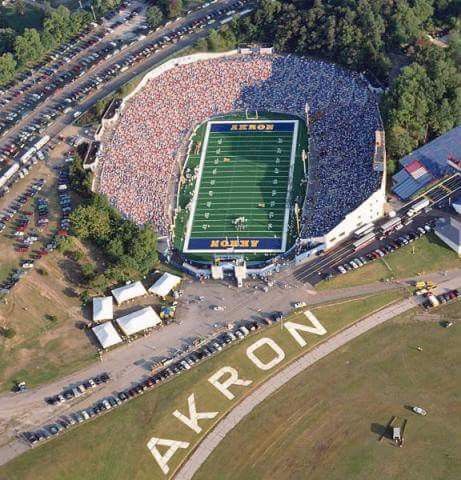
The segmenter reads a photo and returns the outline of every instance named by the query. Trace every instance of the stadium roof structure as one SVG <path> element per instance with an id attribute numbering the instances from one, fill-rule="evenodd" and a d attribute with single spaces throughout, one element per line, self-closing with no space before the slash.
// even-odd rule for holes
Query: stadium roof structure
<path id="1" fill-rule="evenodd" d="M 92 328 L 92 330 L 99 342 L 103 348 L 108 348 L 122 342 L 122 339 L 111 322 L 110 321 L 103 323 Z"/>
<path id="2" fill-rule="evenodd" d="M 136 333 L 155 326 L 161 324 L 161 321 L 159 317 L 152 307 L 149 306 L 119 318 L 116 321 L 118 325 L 124 333 L 128 336 L 132 335 Z"/>
<path id="3" fill-rule="evenodd" d="M 113 302 L 112 297 L 108 296 L 106 297 L 97 297 L 93 298 L 93 321 L 97 322 L 105 320 L 113 320 Z"/>
<path id="4" fill-rule="evenodd" d="M 393 192 L 404 200 L 409 198 L 422 188 L 433 181 L 435 179 L 432 175 L 422 163 L 417 160 L 413 160 L 406 165 L 397 173 L 392 177 L 393 185 Z"/>
<path id="5" fill-rule="evenodd" d="M 453 167 L 447 161 L 453 158 L 461 162 L 461 126 L 458 126 L 409 154 L 400 160 L 401 165 L 404 167 L 410 164 L 413 160 L 417 160 L 425 166 L 434 177 L 441 177 L 453 171 Z"/>
<path id="6" fill-rule="evenodd" d="M 181 277 L 166 272 L 148 289 L 149 293 L 152 293 L 161 297 L 164 297 L 170 293 L 172 289 L 176 287 L 181 281 Z"/>
<path id="7" fill-rule="evenodd" d="M 112 290 L 111 292 L 116 301 L 119 305 L 127 301 L 146 295 L 148 293 L 140 281 L 137 281 Z"/>

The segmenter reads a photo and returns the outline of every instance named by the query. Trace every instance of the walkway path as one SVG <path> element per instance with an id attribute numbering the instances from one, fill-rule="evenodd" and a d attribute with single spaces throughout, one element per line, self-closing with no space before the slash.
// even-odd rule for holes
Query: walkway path
<path id="1" fill-rule="evenodd" d="M 175 476 L 175 480 L 190 480 L 216 448 L 227 434 L 255 408 L 275 392 L 304 370 L 347 343 L 392 318 L 417 306 L 420 299 L 415 297 L 400 301 L 366 318 L 347 328 L 319 345 L 285 368 L 254 391 L 239 404 L 224 418 L 217 425 L 213 430 L 199 445 Z M 461 276 L 439 285 L 443 288 L 456 288 L 461 286 Z"/>

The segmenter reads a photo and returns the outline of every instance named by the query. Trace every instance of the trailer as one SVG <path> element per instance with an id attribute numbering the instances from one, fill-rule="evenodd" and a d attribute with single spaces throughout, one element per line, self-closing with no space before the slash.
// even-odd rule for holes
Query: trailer
<path id="1" fill-rule="evenodd" d="M 354 232 L 354 234 L 355 238 L 359 238 L 363 236 L 367 235 L 373 231 L 375 227 L 373 223 L 369 223 L 362 226 Z"/>
<path id="2" fill-rule="evenodd" d="M 406 213 L 407 217 L 412 217 L 424 209 L 430 206 L 430 200 L 426 198 L 421 200 L 417 202 L 413 205 L 410 208 Z"/>
<path id="3" fill-rule="evenodd" d="M 18 163 L 14 163 L 6 170 L 0 178 L 0 188 L 7 184 L 7 183 L 12 177 L 19 169 L 20 167 Z"/>
<path id="4" fill-rule="evenodd" d="M 353 243 L 354 252 L 355 251 L 356 251 L 362 248 L 363 248 L 373 242 L 376 238 L 376 234 L 372 232 L 371 232 L 357 240 Z"/>
<path id="5" fill-rule="evenodd" d="M 402 225 L 402 219 L 400 216 L 396 216 L 383 224 L 379 227 L 382 233 L 385 234 L 395 230 Z"/>

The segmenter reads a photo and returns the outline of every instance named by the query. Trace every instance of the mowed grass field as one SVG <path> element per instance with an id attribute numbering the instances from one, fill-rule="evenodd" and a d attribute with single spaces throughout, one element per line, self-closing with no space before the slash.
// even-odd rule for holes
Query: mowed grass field
<path id="1" fill-rule="evenodd" d="M 298 121 L 292 121 L 284 124 L 267 121 L 273 125 L 291 126 L 292 131 L 218 131 L 218 127 L 239 127 L 248 125 L 240 122 L 229 124 L 211 122 L 208 126 L 209 132 L 199 179 L 198 191 L 190 232 L 189 249 L 196 248 L 192 246 L 195 239 L 230 239 L 239 237 L 253 239 L 269 238 L 278 240 L 280 244 L 266 249 L 281 249 L 281 239 L 285 232 L 285 216 L 290 175 L 293 171 L 291 163 L 294 158 L 296 148 L 295 127 Z M 245 218 L 243 228 L 239 229 L 235 223 L 236 218 Z"/>
<path id="2" fill-rule="evenodd" d="M 302 334 L 309 344 L 302 349 L 278 323 L 244 340 L 169 382 L 105 415 L 75 429 L 59 438 L 31 450 L 0 469 L 0 475 L 11 480 L 83 480 L 152 480 L 165 478 L 146 445 L 152 436 L 175 439 L 190 442 L 192 447 L 198 442 L 203 434 L 247 393 L 292 360 L 343 327 L 390 303 L 402 298 L 403 293 L 395 291 L 318 307 L 311 309 L 329 333 L 321 337 L 313 334 Z M 270 371 L 263 372 L 255 367 L 246 356 L 245 352 L 248 346 L 262 336 L 272 338 L 286 353 L 285 360 Z M 210 385 L 207 378 L 224 366 L 230 366 L 238 370 L 240 378 L 251 379 L 254 383 L 249 387 L 234 387 L 235 399 L 230 401 Z M 177 409 L 187 414 L 187 397 L 194 392 L 198 411 L 218 411 L 219 415 L 213 420 L 204 420 L 199 423 L 205 429 L 199 436 L 171 415 Z M 171 475 L 188 450 L 179 450 L 170 461 Z M 273 352 L 262 349 L 258 353 L 263 362 L 273 358 Z M 295 313 L 292 319 L 301 323 L 309 323 L 301 313 Z"/>
<path id="3" fill-rule="evenodd" d="M 335 277 L 331 280 L 321 282 L 316 288 L 320 290 L 326 290 L 363 285 L 376 281 L 380 281 L 393 278 L 397 279 L 406 278 L 437 271 L 461 267 L 461 260 L 455 253 L 433 234 L 429 234 L 401 248 L 385 257 L 370 263 L 359 269 Z"/>
<path id="4" fill-rule="evenodd" d="M 460 319 L 461 314 L 460 302 L 434 311 L 435 318 L 422 320 L 416 311 L 409 312 L 360 337 L 301 374 L 256 409 L 225 438 L 195 476 L 194 480 L 224 479 L 357 480 L 459 480 L 461 470 L 461 374 L 460 363 L 461 323 L 447 329 L 440 327 L 438 318 Z M 380 435 L 392 416 L 408 419 L 404 448 L 398 448 L 387 438 L 379 442 Z M 426 417 L 416 415 L 406 407 L 413 405 L 421 406 L 429 411 Z M 423 346 L 423 352 L 416 351 L 415 345 Z"/>

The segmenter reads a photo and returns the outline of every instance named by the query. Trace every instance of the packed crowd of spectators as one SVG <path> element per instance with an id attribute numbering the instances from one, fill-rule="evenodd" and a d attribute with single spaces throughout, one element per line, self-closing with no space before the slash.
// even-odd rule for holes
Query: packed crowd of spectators
<path id="1" fill-rule="evenodd" d="M 380 118 L 375 98 L 358 76 L 333 64 L 294 56 L 266 55 L 233 55 L 176 67 L 151 80 L 127 105 L 116 128 L 105 145 L 99 187 L 123 213 L 138 223 L 152 222 L 160 234 L 168 234 L 171 221 L 169 210 L 171 191 L 170 187 L 179 172 L 178 153 L 186 141 L 191 128 L 213 116 L 239 110 L 284 112 L 304 116 L 306 103 L 310 104 L 311 142 L 315 154 L 310 166 L 307 198 L 303 214 L 303 236 L 320 236 L 327 232 L 380 187 L 381 175 L 373 170 L 373 161 L 375 130 L 380 127 Z"/>

